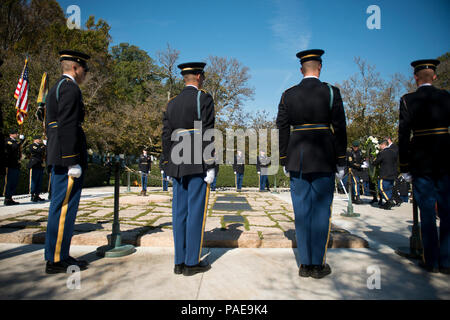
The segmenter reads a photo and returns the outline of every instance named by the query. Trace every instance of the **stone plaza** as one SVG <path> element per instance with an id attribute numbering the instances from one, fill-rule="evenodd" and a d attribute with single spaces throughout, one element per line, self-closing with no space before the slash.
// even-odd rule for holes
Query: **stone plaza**
<path id="1" fill-rule="evenodd" d="M 348 203 L 345 195 L 335 194 L 332 210 L 333 214 L 326 261 L 331 265 L 333 272 L 330 276 L 320 280 L 298 277 L 299 260 L 296 249 L 294 214 L 288 189 L 275 192 L 260 192 L 250 188 L 238 193 L 231 189 L 212 192 L 208 203 L 202 254 L 213 266 L 207 273 L 189 277 L 173 275 L 173 248 L 171 192 L 162 192 L 160 188 L 150 188 L 147 197 L 139 196 L 138 188 L 121 188 L 119 212 L 122 243 L 134 245 L 137 252 L 121 258 L 101 258 L 96 255 L 96 248 L 110 243 L 114 211 L 113 187 L 83 189 L 71 245 L 71 255 L 89 260 L 89 269 L 81 273 L 81 288 L 73 290 L 66 284 L 69 274 L 45 275 L 43 253 L 49 202 L 36 204 L 29 201 L 29 197 L 18 197 L 21 204 L 13 207 L 0 207 L 0 298 L 5 299 L 393 299 L 450 299 L 449 276 L 442 274 L 428 274 L 417 266 L 417 261 L 400 257 L 394 251 L 400 247 L 408 247 L 412 223 L 412 205 L 408 203 L 387 211 L 368 205 L 370 198 L 364 198 L 365 204 L 352 206 L 360 217 L 347 217 L 340 215 L 346 211 Z"/>

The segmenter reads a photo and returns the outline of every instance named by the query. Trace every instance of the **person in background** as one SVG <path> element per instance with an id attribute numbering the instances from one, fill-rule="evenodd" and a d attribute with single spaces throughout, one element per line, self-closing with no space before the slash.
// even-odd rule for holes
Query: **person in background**
<path id="1" fill-rule="evenodd" d="M 386 202 L 379 207 L 389 211 L 395 204 L 393 201 L 393 192 L 392 190 L 394 182 L 398 174 L 397 169 L 397 154 L 394 149 L 389 148 L 387 140 L 383 140 L 380 144 L 380 149 L 381 149 L 373 163 L 374 166 L 380 166 L 379 173 L 379 191 L 382 197 Z"/>
<path id="2" fill-rule="evenodd" d="M 148 179 L 148 173 L 150 172 L 151 168 L 151 159 L 147 154 L 147 150 L 143 149 L 142 153 L 139 158 L 139 172 L 141 177 L 141 181 L 142 189 L 140 195 L 142 196 L 146 196 L 147 187 Z"/>
<path id="3" fill-rule="evenodd" d="M 19 179 L 20 170 L 21 147 L 24 142 L 25 137 L 22 135 L 19 136 L 18 130 L 14 128 L 10 132 L 10 136 L 6 139 L 5 148 L 5 165 L 6 171 L 5 176 L 4 205 L 7 206 L 13 205 L 17 205 L 20 203 L 13 200 L 11 196 L 15 195 Z"/>
<path id="4" fill-rule="evenodd" d="M 34 137 L 33 145 L 32 143 L 28 148 L 30 155 L 30 160 L 27 166 L 30 171 L 30 187 L 31 201 L 33 202 L 46 201 L 39 197 L 41 190 L 42 184 L 42 180 L 44 169 L 44 162 L 45 158 L 46 148 L 42 141 L 41 136 L 38 135 Z"/>
<path id="5" fill-rule="evenodd" d="M 265 151 L 260 150 L 260 154 L 257 158 L 257 163 L 256 168 L 259 178 L 259 192 L 263 192 L 267 190 L 268 191 L 270 191 L 269 186 L 269 182 L 267 172 L 269 166 L 271 162 L 269 157 L 266 156 Z"/>
<path id="6" fill-rule="evenodd" d="M 234 158 L 233 169 L 235 176 L 235 184 L 236 190 L 237 192 L 241 192 L 245 169 L 245 157 L 243 156 L 243 152 L 240 150 L 238 150 L 237 153 Z"/>

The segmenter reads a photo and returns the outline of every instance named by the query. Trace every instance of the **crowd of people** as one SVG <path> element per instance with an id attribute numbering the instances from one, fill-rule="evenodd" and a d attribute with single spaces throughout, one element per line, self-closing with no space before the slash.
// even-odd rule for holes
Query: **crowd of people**
<path id="1" fill-rule="evenodd" d="M 379 144 L 378 154 L 374 157 L 370 154 L 363 154 L 358 140 L 353 141 L 351 148 L 347 150 L 346 159 L 345 175 L 342 180 L 337 182 L 337 188 L 339 193 L 351 193 L 352 203 L 358 204 L 362 204 L 366 203 L 361 198 L 362 195 L 372 197 L 371 202 L 366 202 L 382 209 L 389 210 L 396 206 L 409 202 L 411 193 L 411 184 L 400 174 L 398 162 L 399 157 L 397 144 L 392 141 L 391 137 L 384 137 Z"/>

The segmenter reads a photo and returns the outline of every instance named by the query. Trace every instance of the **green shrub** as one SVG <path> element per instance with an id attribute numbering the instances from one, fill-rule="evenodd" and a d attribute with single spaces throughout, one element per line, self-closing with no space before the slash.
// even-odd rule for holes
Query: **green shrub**
<path id="1" fill-rule="evenodd" d="M 217 187 L 235 187 L 235 176 L 231 165 L 220 165 L 219 173 L 217 181 Z M 255 165 L 246 165 L 245 168 L 243 183 L 243 187 L 259 187 L 259 179 Z M 152 164 L 150 175 L 147 184 L 152 187 L 161 187 L 161 176 L 158 164 Z M 138 173 L 139 169 L 137 164 L 129 165 L 128 167 L 135 171 L 130 173 L 130 186 L 140 185 L 141 181 Z M 289 187 L 289 179 L 285 176 L 281 167 L 280 167 L 276 177 L 277 187 Z M 127 174 L 126 170 L 121 172 L 121 186 L 128 186 Z M 275 176 L 269 176 L 269 181 L 270 187 L 274 187 Z"/>
<path id="2" fill-rule="evenodd" d="M 84 180 L 83 187 L 93 187 L 102 186 L 106 185 L 107 172 L 106 168 L 101 165 L 92 163 L 88 165 L 88 169 L 85 175 Z M 16 191 L 16 195 L 29 194 L 30 182 L 30 172 L 27 168 L 28 159 L 21 161 L 21 169 L 20 169 L 18 185 Z M 47 192 L 49 179 L 48 174 L 45 167 L 43 174 L 41 192 L 43 193 Z M 1 176 L 0 178 L 1 184 L 1 195 L 3 196 L 4 192 L 5 182 L 5 176 Z"/>

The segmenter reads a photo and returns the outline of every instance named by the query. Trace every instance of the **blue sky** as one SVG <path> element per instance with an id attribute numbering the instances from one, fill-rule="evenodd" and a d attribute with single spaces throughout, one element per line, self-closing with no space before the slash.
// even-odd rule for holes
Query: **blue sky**
<path id="1" fill-rule="evenodd" d="M 450 50 L 450 0 L 409 1 L 405 0 L 393 1 L 358 0 L 322 1 L 276 0 L 208 0 L 190 1 L 134 0 L 124 1 L 108 0 L 59 0 L 64 12 L 71 5 L 78 5 L 81 10 L 82 25 L 90 15 L 106 20 L 111 27 L 113 45 L 126 41 L 147 51 L 152 58 L 156 59 L 156 52 L 165 49 L 167 43 L 181 52 L 179 62 L 206 60 L 209 55 L 236 58 L 250 69 L 251 78 L 249 85 L 255 89 L 254 100 L 245 101 L 244 108 L 248 113 L 264 109 L 276 116 L 279 99 L 284 90 L 300 82 L 299 62 L 295 55 L 300 50 L 318 48 L 325 50 L 321 80 L 333 83 L 345 81 L 357 71 L 353 58 L 359 56 L 371 64 L 387 79 L 394 73 L 411 74 L 410 62 L 417 59 L 437 57 Z M 370 5 L 378 5 L 381 12 L 381 29 L 368 30 L 366 21 L 371 14 L 365 12 Z"/>

